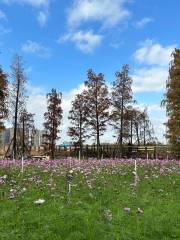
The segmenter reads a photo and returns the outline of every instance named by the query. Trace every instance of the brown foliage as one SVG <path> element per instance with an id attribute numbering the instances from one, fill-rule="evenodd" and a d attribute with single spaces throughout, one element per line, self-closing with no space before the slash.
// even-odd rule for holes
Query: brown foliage
<path id="1" fill-rule="evenodd" d="M 114 124 L 113 124 L 118 136 L 118 140 L 117 141 L 120 146 L 120 157 L 122 152 L 123 151 L 121 151 L 124 138 L 127 136 L 127 121 L 125 112 L 126 112 L 133 102 L 132 97 L 132 89 L 131 87 L 132 83 L 132 79 L 129 75 L 129 67 L 128 65 L 124 65 L 121 72 L 117 71 L 115 75 L 117 79 L 113 82 L 112 99 L 113 110 L 112 115 L 111 117 Z"/>
<path id="2" fill-rule="evenodd" d="M 74 145 L 78 146 L 80 150 L 81 153 L 82 151 L 83 144 L 88 135 L 88 130 L 87 119 L 88 111 L 85 96 L 84 92 L 80 94 L 77 94 L 75 98 L 75 99 L 72 103 L 72 107 L 69 113 L 69 115 L 68 119 L 70 120 L 72 126 L 68 128 L 68 134 L 72 139 L 74 143 Z"/>
<path id="3" fill-rule="evenodd" d="M 61 123 L 62 117 L 62 109 L 61 105 L 62 99 L 62 94 L 57 92 L 56 89 L 52 89 L 50 93 L 47 94 L 47 112 L 44 113 L 45 123 L 44 121 L 44 126 L 46 134 L 44 135 L 45 141 L 45 145 L 48 146 L 49 150 L 50 150 L 52 159 L 54 159 L 55 149 L 56 140 L 59 138 L 58 133 L 60 132 L 59 127 Z"/>
<path id="4" fill-rule="evenodd" d="M 166 136 L 174 152 L 178 152 L 179 155 L 180 153 L 180 49 L 175 49 L 173 53 L 172 54 L 173 59 L 171 62 L 169 72 L 169 77 L 167 81 L 166 87 L 167 91 L 165 95 L 165 99 L 163 100 L 162 104 L 166 106 L 168 121 L 166 124 L 167 128 Z"/>
<path id="5" fill-rule="evenodd" d="M 86 82 L 85 80 L 85 86 L 87 87 L 87 91 L 85 93 L 86 102 L 88 111 L 87 112 L 87 122 L 90 128 L 91 132 L 91 136 L 93 136 L 96 138 L 97 148 L 97 156 L 99 159 L 100 137 L 105 131 L 107 126 L 107 122 L 109 121 L 109 111 L 110 101 L 108 97 L 108 89 L 105 82 L 103 73 L 99 73 L 97 76 L 91 69 L 87 71 L 87 76 L 88 78 Z"/>

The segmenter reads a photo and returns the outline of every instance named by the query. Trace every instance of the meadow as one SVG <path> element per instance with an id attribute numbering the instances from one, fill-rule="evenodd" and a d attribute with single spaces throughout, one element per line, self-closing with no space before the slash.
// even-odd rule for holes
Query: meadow
<path id="1" fill-rule="evenodd" d="M 161 240 L 180 239 L 180 161 L 152 160 L 145 160 L 137 159 L 136 164 L 134 159 L 109 159 L 99 160 L 91 159 L 87 160 L 67 159 L 57 160 L 25 161 L 23 167 L 21 161 L 0 160 L 0 240 L 7 240 L 100 240 Z"/>

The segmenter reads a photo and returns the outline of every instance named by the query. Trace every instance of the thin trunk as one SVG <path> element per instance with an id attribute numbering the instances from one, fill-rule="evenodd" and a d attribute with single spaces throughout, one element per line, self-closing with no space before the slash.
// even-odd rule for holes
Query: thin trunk
<path id="1" fill-rule="evenodd" d="M 99 123 L 97 120 L 97 159 L 100 159 L 100 145 L 99 132 Z"/>
<path id="2" fill-rule="evenodd" d="M 53 161 L 54 159 L 54 122 L 53 125 L 52 135 L 51 148 L 51 154 Z"/>
<path id="3" fill-rule="evenodd" d="M 130 135 L 130 143 L 132 146 L 132 141 L 133 135 L 132 137 L 133 124 L 132 119 L 131 121 L 131 128 L 130 132 L 131 130 Z"/>
<path id="4" fill-rule="evenodd" d="M 55 149 L 55 122 L 53 121 L 55 121 L 54 117 L 56 116 L 55 110 L 55 106 L 53 106 L 53 118 L 52 125 L 53 123 L 52 136 L 52 141 L 51 152 L 52 158 L 54 161 Z"/>
<path id="5" fill-rule="evenodd" d="M 100 159 L 100 140 L 99 125 L 99 119 L 97 105 L 97 101 L 96 103 L 96 128 L 97 132 L 96 130 L 97 145 L 97 159 Z"/>
<path id="6" fill-rule="evenodd" d="M 98 107 L 98 99 L 97 95 L 98 97 L 97 90 L 97 81 L 96 83 L 96 131 L 97 145 L 97 159 L 100 159 L 100 137 L 99 126 L 99 122 Z"/>
<path id="7" fill-rule="evenodd" d="M 18 75 L 17 84 L 17 92 L 16 96 L 15 109 L 14 129 L 14 133 L 13 140 L 14 138 L 13 145 L 13 151 L 14 159 L 16 159 L 17 155 L 17 126 L 18 110 L 19 98 L 20 84 L 20 80 Z"/>
<path id="8" fill-rule="evenodd" d="M 123 128 L 124 114 L 124 100 L 123 91 L 122 92 L 121 107 L 121 114 L 120 125 L 121 123 L 120 130 L 120 138 L 119 142 L 120 148 L 120 156 L 119 156 L 121 159 L 122 155 L 122 150 L 123 136 Z M 123 89 L 124 91 L 124 81 L 123 83 Z"/>
<path id="9" fill-rule="evenodd" d="M 145 119 L 144 121 L 144 137 L 143 135 L 144 139 L 144 147 L 146 144 L 146 132 Z"/>
<path id="10" fill-rule="evenodd" d="M 23 117 L 23 127 L 22 132 L 23 130 L 22 141 L 22 155 L 24 158 L 25 150 L 25 128 L 24 115 Z"/>
<path id="11" fill-rule="evenodd" d="M 80 116 L 79 129 L 79 134 L 80 132 L 79 139 L 79 145 L 80 157 L 82 154 L 82 115 L 80 111 Z"/>
<path id="12" fill-rule="evenodd" d="M 137 121 L 135 124 L 136 134 L 137 141 L 138 145 L 140 145 L 139 134 L 139 129 Z"/>

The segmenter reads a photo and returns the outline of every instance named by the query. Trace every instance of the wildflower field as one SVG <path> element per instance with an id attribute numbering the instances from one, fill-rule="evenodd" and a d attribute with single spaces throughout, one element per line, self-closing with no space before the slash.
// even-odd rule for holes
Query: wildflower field
<path id="1" fill-rule="evenodd" d="M 76 159 L 63 159 L 65 160 L 41 161 L 25 161 L 23 167 L 21 161 L 16 161 L 0 160 L 0 239 L 3 240 L 70 240 L 122 240 L 157 240 L 180 239 L 180 162 L 176 161 L 154 160 L 143 160 L 137 159 L 137 161 L 131 159 L 107 160 L 99 160 L 92 159 L 80 161 Z"/>

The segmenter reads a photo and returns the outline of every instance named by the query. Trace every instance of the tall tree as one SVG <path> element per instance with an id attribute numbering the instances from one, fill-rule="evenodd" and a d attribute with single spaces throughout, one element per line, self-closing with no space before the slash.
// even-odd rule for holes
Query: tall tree
<path id="1" fill-rule="evenodd" d="M 80 155 L 82 154 L 83 144 L 85 140 L 88 136 L 87 116 L 88 110 L 86 104 L 86 100 L 84 92 L 80 94 L 77 94 L 75 98 L 75 99 L 72 103 L 72 107 L 69 113 L 69 115 L 68 119 L 70 120 L 72 126 L 68 128 L 68 134 L 72 139 L 75 145 L 79 147 Z"/>
<path id="2" fill-rule="evenodd" d="M 169 70 L 169 76 L 166 85 L 166 91 L 165 98 L 162 102 L 162 104 L 166 106 L 166 108 L 168 120 L 166 124 L 167 128 L 166 136 L 170 145 L 171 145 L 172 151 L 176 154 L 180 154 L 180 49 L 176 48 L 173 52 L 172 55 L 172 59 Z"/>
<path id="3" fill-rule="evenodd" d="M 44 113 L 45 123 L 44 121 L 44 126 L 46 134 L 44 135 L 45 139 L 45 145 L 47 145 L 51 153 L 51 158 L 54 159 L 55 153 L 56 140 L 59 138 L 58 135 L 59 131 L 60 133 L 59 127 L 61 123 L 62 117 L 62 109 L 61 105 L 62 101 L 62 94 L 57 92 L 56 89 L 52 89 L 50 93 L 47 94 L 47 112 Z"/>
<path id="4" fill-rule="evenodd" d="M 4 126 L 4 122 L 3 122 L 6 117 L 7 119 L 8 111 L 8 84 L 7 75 L 2 69 L 0 65 L 0 133 L 2 129 L 3 131 Z"/>
<path id="5" fill-rule="evenodd" d="M 23 66 L 23 61 L 21 56 L 17 55 L 15 55 L 11 65 L 11 75 L 13 80 L 11 86 L 10 100 L 11 108 L 11 112 L 13 116 L 14 133 L 13 136 L 13 153 L 15 160 L 17 157 L 17 134 L 18 118 L 21 112 L 25 107 L 26 100 L 25 91 L 26 78 L 25 73 Z"/>
<path id="6" fill-rule="evenodd" d="M 85 85 L 87 88 L 85 95 L 87 103 L 88 112 L 87 113 L 87 121 L 89 126 L 91 130 L 91 136 L 93 136 L 96 138 L 97 152 L 97 157 L 99 160 L 100 156 L 100 136 L 105 132 L 109 118 L 109 111 L 110 101 L 108 97 L 108 90 L 107 86 L 105 82 L 104 75 L 100 72 L 97 76 L 91 69 L 87 71 L 87 76 L 88 78 L 86 82 L 85 80 Z"/>
<path id="7" fill-rule="evenodd" d="M 112 118 L 114 123 L 114 127 L 117 132 L 118 136 L 118 140 L 117 140 L 120 150 L 120 158 L 122 155 L 122 148 L 123 140 L 126 135 L 125 126 L 126 120 L 125 116 L 125 112 L 130 105 L 131 105 L 133 101 L 132 90 L 131 86 L 132 84 L 132 79 L 129 75 L 129 66 L 125 64 L 122 68 L 121 72 L 117 71 L 115 75 L 117 79 L 113 82 L 112 97 L 112 101 L 113 109 Z"/>

